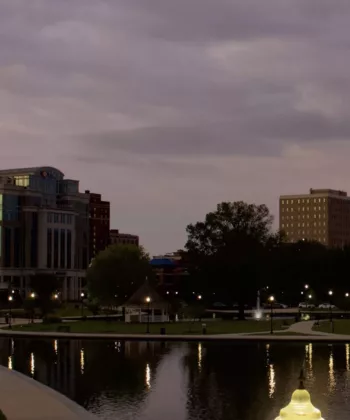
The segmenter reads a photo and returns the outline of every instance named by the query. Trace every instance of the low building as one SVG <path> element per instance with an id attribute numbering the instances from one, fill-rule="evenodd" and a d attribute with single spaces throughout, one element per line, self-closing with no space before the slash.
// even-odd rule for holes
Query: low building
<path id="1" fill-rule="evenodd" d="M 139 246 L 139 236 L 131 234 L 124 233 L 120 233 L 118 229 L 111 229 L 110 232 L 109 238 L 110 242 L 111 245 L 115 244 L 124 245 L 134 245 Z"/>
<path id="2" fill-rule="evenodd" d="M 167 253 L 169 254 L 155 256 L 151 259 L 150 263 L 155 274 L 157 279 L 157 283 L 160 288 L 166 293 L 173 290 L 176 294 L 176 290 L 186 276 L 188 276 L 188 270 L 186 265 L 181 254 L 179 253 Z"/>

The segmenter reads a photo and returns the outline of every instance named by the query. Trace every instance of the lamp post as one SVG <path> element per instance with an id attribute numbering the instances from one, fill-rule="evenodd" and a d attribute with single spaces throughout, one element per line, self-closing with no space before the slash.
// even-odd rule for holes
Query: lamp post
<path id="1" fill-rule="evenodd" d="M 331 327 L 332 334 L 334 331 L 333 318 L 332 305 L 332 301 L 333 291 L 331 290 L 330 289 L 328 293 L 329 297 L 329 316 Z"/>
<path id="2" fill-rule="evenodd" d="M 274 296 L 270 296 L 269 298 L 270 306 L 270 334 L 273 334 L 273 308 Z"/>
<path id="3" fill-rule="evenodd" d="M 9 297 L 8 295 L 9 307 L 9 311 L 10 309 L 8 324 L 10 329 L 12 329 L 12 305 L 13 297 L 11 294 Z"/>
<path id="4" fill-rule="evenodd" d="M 305 389 L 304 382 L 305 379 L 302 370 L 299 380 L 299 387 L 292 395 L 291 401 L 289 405 L 284 408 L 280 410 L 280 416 L 275 419 L 278 420 L 295 420 L 299 419 L 308 420 L 324 420 L 321 416 L 321 412 L 317 408 L 313 406 L 311 402 L 311 398 L 309 392 Z"/>
<path id="5" fill-rule="evenodd" d="M 30 323 L 34 323 L 34 319 L 35 307 L 31 305 L 30 306 L 30 312 L 31 316 Z M 30 294 L 30 298 L 33 299 L 35 299 L 36 296 L 34 292 L 31 292 Z"/>
<path id="6" fill-rule="evenodd" d="M 146 301 L 148 305 L 148 309 L 147 324 L 147 331 L 146 331 L 148 335 L 150 332 L 150 307 L 151 299 L 148 295 L 146 298 Z"/>
<path id="7" fill-rule="evenodd" d="M 80 296 L 81 296 L 81 316 L 83 319 L 84 315 L 84 299 L 85 295 L 83 291 Z"/>

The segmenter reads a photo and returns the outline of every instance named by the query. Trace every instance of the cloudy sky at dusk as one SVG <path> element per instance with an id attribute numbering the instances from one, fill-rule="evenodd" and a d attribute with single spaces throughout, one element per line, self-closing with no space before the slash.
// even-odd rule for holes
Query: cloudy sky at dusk
<path id="1" fill-rule="evenodd" d="M 172 251 L 183 246 L 185 239 L 185 225 L 200 219 L 220 201 L 241 200 L 267 204 L 277 219 L 278 194 L 303 192 L 312 187 L 340 188 L 350 191 L 350 75 L 350 0 L 26 0 L 0 0 L 0 168 L 47 165 L 56 166 L 70 178 L 81 179 L 81 188 L 99 192 L 112 203 L 112 227 L 140 235 L 141 241 L 152 254 Z"/>

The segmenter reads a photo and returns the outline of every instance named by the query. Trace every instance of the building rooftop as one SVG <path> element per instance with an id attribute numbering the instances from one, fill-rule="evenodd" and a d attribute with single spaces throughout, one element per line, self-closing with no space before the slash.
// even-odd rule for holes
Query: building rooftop
<path id="1" fill-rule="evenodd" d="M 347 199 L 350 199 L 350 197 L 347 196 L 347 192 L 341 190 L 327 189 L 314 189 L 310 188 L 309 193 L 301 194 L 292 194 L 282 195 L 281 194 L 280 199 L 297 198 L 310 198 L 310 196 L 314 196 L 321 197 L 329 196 Z"/>

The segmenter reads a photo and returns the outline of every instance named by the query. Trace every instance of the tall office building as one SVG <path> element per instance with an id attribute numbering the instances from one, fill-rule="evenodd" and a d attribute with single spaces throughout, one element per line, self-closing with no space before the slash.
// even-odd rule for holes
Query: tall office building
<path id="1" fill-rule="evenodd" d="M 89 214 L 90 220 L 89 224 L 90 226 L 89 251 L 90 259 L 95 258 L 98 253 L 106 248 L 109 244 L 110 220 L 110 202 L 102 200 L 100 194 L 91 193 L 88 190 L 84 192 L 89 196 Z"/>
<path id="2" fill-rule="evenodd" d="M 86 271 L 89 261 L 89 196 L 79 192 L 79 181 L 64 178 L 64 174 L 57 169 L 50 167 L 36 167 L 30 168 L 0 170 L 0 288 L 12 287 L 17 288 L 24 294 L 30 293 L 30 276 L 39 273 L 50 273 L 59 276 L 62 280 L 62 299 L 67 300 L 79 299 L 81 290 L 84 286 Z"/>
<path id="3" fill-rule="evenodd" d="M 329 189 L 310 189 L 309 194 L 293 195 L 284 195 L 280 197 L 279 204 L 279 226 L 286 234 L 289 242 L 296 242 L 303 239 L 313 241 L 317 241 L 325 245 L 332 247 L 342 247 L 347 244 L 350 244 L 350 197 L 347 197 L 347 192 Z"/>

